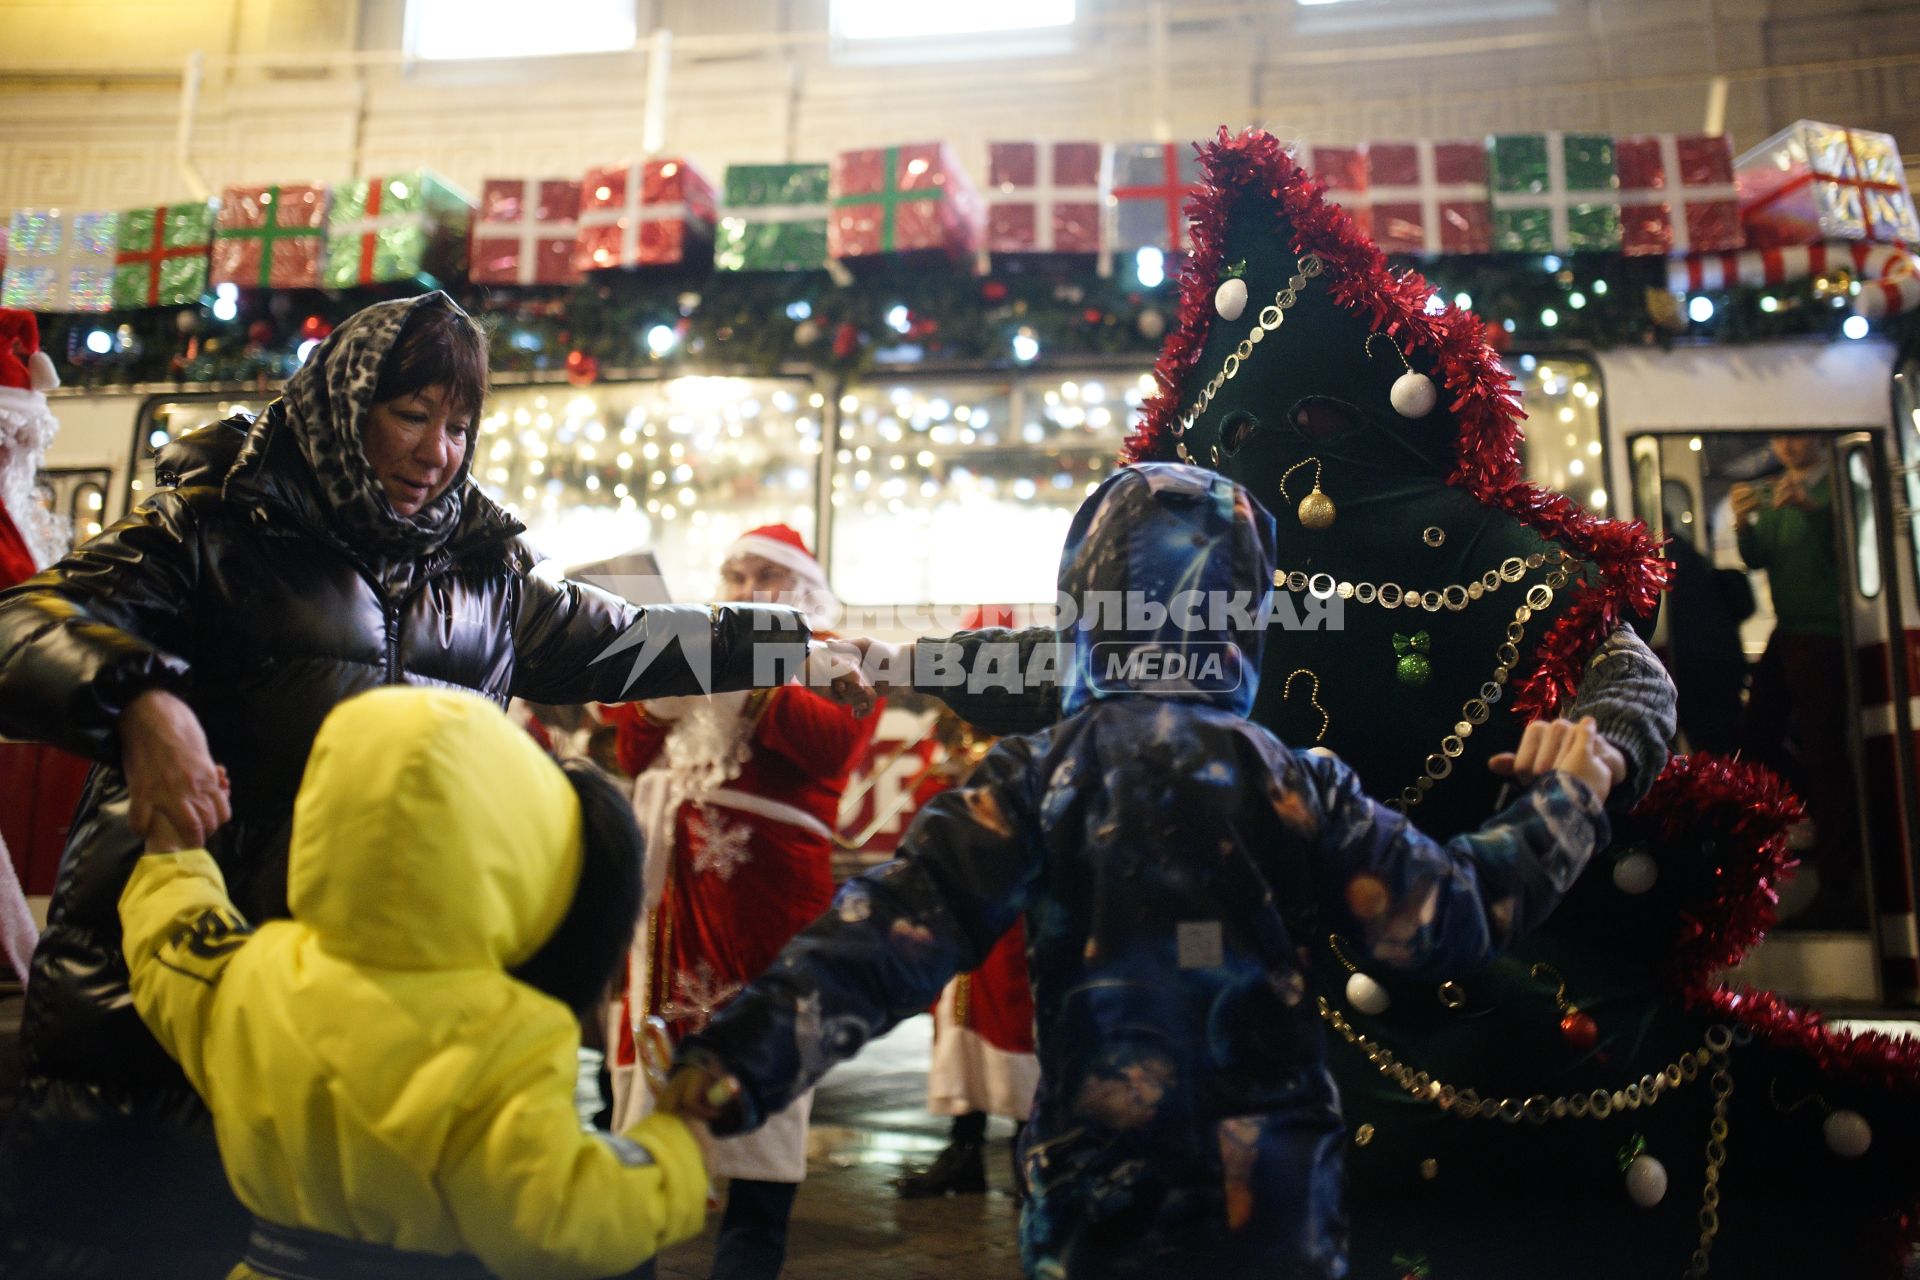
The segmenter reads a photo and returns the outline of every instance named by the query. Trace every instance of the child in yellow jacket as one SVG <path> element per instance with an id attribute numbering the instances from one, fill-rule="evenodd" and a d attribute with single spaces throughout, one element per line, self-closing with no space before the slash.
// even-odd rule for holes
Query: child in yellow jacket
<path id="1" fill-rule="evenodd" d="M 207 1101 L 229 1180 L 257 1222 L 236 1277 L 426 1275 L 448 1280 L 597 1278 L 624 1274 L 702 1227 L 707 1195 L 703 1126 L 656 1113 L 623 1135 L 584 1132 L 574 1106 L 579 1009 L 601 996 L 630 939 L 639 904 L 640 838 L 624 798 L 589 766 L 558 767 L 488 701 L 451 690 L 391 688 L 356 696 L 333 711 L 317 736 L 294 810 L 289 863 L 289 918 L 251 927 L 230 902 L 219 866 L 205 850 L 164 851 L 165 833 L 151 840 L 120 901 L 125 949 L 137 1011 Z"/>

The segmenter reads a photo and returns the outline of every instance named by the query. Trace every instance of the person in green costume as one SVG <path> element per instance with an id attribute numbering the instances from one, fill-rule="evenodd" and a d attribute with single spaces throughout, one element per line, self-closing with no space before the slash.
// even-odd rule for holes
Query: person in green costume
<path id="1" fill-rule="evenodd" d="M 1746 750 L 1791 779 L 1806 798 L 1815 827 L 1818 892 L 1800 923 L 1862 928 L 1867 923 L 1853 773 L 1850 767 L 1849 708 L 1844 676 L 1848 654 L 1839 600 L 1840 571 L 1836 546 L 1831 471 L 1824 442 L 1813 434 L 1782 434 L 1771 438 L 1770 449 L 1784 470 L 1768 485 L 1734 484 L 1729 493 L 1739 552 L 1748 569 L 1767 571 L 1776 623 L 1764 653 L 1753 672 L 1744 733 Z"/>
<path id="2" fill-rule="evenodd" d="M 1890 1172 L 1886 1149 L 1843 1160 L 1822 1128 L 1823 1114 L 1913 1133 L 1916 1056 L 1889 1044 L 1846 1041 L 1767 997 L 1727 994 L 1707 979 L 1763 928 L 1793 803 L 1760 771 L 1718 761 L 1678 762 L 1661 778 L 1674 728 L 1673 685 L 1628 623 L 1651 616 L 1667 571 L 1644 527 L 1604 519 L 1524 483 L 1518 459 L 1518 405 L 1479 320 L 1451 306 L 1427 310 L 1433 289 L 1413 273 L 1398 274 L 1269 134 L 1223 134 L 1200 153 L 1205 181 L 1189 204 L 1195 248 L 1181 285 L 1181 319 L 1155 370 L 1160 388 L 1125 458 L 1214 465 L 1275 509 L 1286 619 L 1320 622 L 1269 641 L 1254 718 L 1290 742 L 1325 745 L 1349 763 L 1375 798 L 1396 802 L 1438 838 L 1471 829 L 1497 808 L 1500 784 L 1484 766 L 1541 715 L 1593 716 L 1614 750 L 1616 839 L 1537 935 L 1485 970 L 1436 987 L 1351 972 L 1339 938 L 1317 938 L 1313 975 L 1349 1126 L 1348 1189 L 1354 1277 L 1538 1277 L 1872 1275 L 1896 1246 L 1914 1176 Z M 937 694 L 965 718 L 995 733 L 1030 732 L 1056 717 L 1056 689 L 1041 681 L 1011 691 L 968 672 L 1033 672 L 1044 629 L 970 632 L 869 653 L 869 675 Z"/>

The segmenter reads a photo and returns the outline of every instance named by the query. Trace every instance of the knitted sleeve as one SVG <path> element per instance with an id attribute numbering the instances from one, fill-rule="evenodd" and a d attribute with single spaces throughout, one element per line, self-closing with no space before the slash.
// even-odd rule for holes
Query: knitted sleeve
<path id="1" fill-rule="evenodd" d="M 1677 695 L 1670 676 L 1654 654 L 1631 628 L 1623 625 L 1614 630 L 1594 651 L 1584 671 L 1569 715 L 1575 718 L 1593 716 L 1601 733 L 1627 757 L 1627 776 L 1610 794 L 1608 808 L 1616 812 L 1627 812 L 1643 798 L 1665 766 L 1676 729 Z"/>

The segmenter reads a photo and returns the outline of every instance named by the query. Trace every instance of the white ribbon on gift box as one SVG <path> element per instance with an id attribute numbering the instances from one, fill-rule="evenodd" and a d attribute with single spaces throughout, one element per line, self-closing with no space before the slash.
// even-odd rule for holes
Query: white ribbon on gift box
<path id="1" fill-rule="evenodd" d="M 1731 202 L 1737 200 L 1737 189 L 1733 183 L 1688 186 L 1683 183 L 1678 148 L 1678 135 L 1662 133 L 1659 137 L 1665 182 L 1664 188 L 1623 188 L 1618 192 L 1621 206 L 1669 205 L 1668 220 L 1671 232 L 1671 253 L 1684 254 L 1690 250 L 1690 238 L 1685 215 L 1687 205 L 1693 203 Z"/>
<path id="2" fill-rule="evenodd" d="M 1546 209 L 1550 211 L 1550 240 L 1553 251 L 1564 251 L 1571 247 L 1570 211 L 1572 204 L 1619 204 L 1618 189 L 1593 188 L 1571 193 L 1567 188 L 1564 141 L 1566 135 L 1561 131 L 1549 131 L 1542 135 L 1546 139 L 1547 189 L 1542 192 L 1491 192 L 1491 205 L 1496 212 Z"/>
<path id="3" fill-rule="evenodd" d="M 594 227 L 617 225 L 621 228 L 620 252 L 618 262 L 593 264 L 595 268 L 634 265 L 638 262 L 641 224 L 652 221 L 683 220 L 689 216 L 689 204 L 683 201 L 646 204 L 642 202 L 644 163 L 626 168 L 621 204 L 581 210 L 578 227 L 583 230 Z"/>
<path id="4" fill-rule="evenodd" d="M 1414 185 L 1379 185 L 1370 183 L 1366 195 L 1369 208 L 1390 204 L 1416 203 L 1421 207 L 1422 249 L 1427 254 L 1441 254 L 1444 248 L 1441 227 L 1441 203 L 1452 201 L 1485 204 L 1488 199 L 1488 186 L 1483 182 L 1441 184 L 1438 180 L 1435 144 L 1428 139 L 1414 142 L 1420 180 Z"/>
<path id="5" fill-rule="evenodd" d="M 1096 230 L 1095 252 L 1104 259 L 1110 243 L 1105 207 L 1111 186 L 1112 149 L 1101 144 L 1099 165 L 1094 186 L 1060 186 L 1055 183 L 1054 148 L 1060 143 L 1037 140 L 1035 147 L 1036 163 L 1033 183 L 1005 191 L 1002 185 L 990 185 L 987 191 L 988 207 L 1032 205 L 1035 213 L 1035 242 L 1029 250 L 999 250 L 1005 252 L 1059 252 L 1054 239 L 1053 214 L 1057 204 L 1065 202 L 1093 204 Z M 982 253 L 994 251 L 989 245 Z"/>
<path id="6" fill-rule="evenodd" d="M 523 285 L 536 284 L 537 263 L 540 241 L 545 240 L 575 240 L 579 223 L 573 219 L 541 222 L 532 217 L 538 205 L 538 189 L 546 179 L 525 179 L 519 207 L 528 215 L 518 221 L 480 221 L 475 223 L 471 236 L 476 242 L 482 238 L 517 239 L 521 245 L 516 267 L 517 282 Z"/>
<path id="7" fill-rule="evenodd" d="M 112 279 L 117 263 L 117 213 L 82 211 L 62 214 L 55 210 L 46 210 L 47 215 L 55 220 L 59 236 L 58 244 L 51 254 L 35 252 L 25 241 L 11 245 L 6 262 L 7 272 L 14 275 L 33 268 L 52 269 L 52 289 L 43 302 L 34 302 L 30 308 L 50 313 L 105 312 L 112 309 Z M 97 253 L 79 248 L 78 220 L 86 217 L 103 217 L 109 219 L 106 249 Z M 73 305 L 72 283 L 76 270 L 98 275 L 103 286 L 100 305 L 83 308 Z"/>

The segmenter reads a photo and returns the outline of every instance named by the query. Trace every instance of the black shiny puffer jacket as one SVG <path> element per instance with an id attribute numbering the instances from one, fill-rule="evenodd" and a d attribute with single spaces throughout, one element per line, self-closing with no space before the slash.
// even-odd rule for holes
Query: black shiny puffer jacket
<path id="1" fill-rule="evenodd" d="M 250 422 L 235 418 L 187 436 L 161 457 L 162 490 L 56 566 L 0 596 L 0 735 L 47 741 L 97 761 L 76 816 L 32 974 L 23 1029 L 27 1084 L 0 1159 L 0 1239 L 49 1215 L 94 1214 L 71 1224 L 83 1239 L 125 1210 L 96 1179 L 127 1174 L 153 1145 L 152 1179 L 181 1177 L 164 1131 L 205 1129 L 197 1098 L 137 1018 L 127 992 L 116 903 L 141 843 L 128 831 L 116 725 L 128 701 L 149 688 L 169 689 L 193 707 L 231 780 L 233 820 L 211 843 L 236 901 L 253 921 L 285 915 L 285 849 L 295 793 L 317 728 L 340 701 L 381 684 L 436 684 L 556 704 L 696 693 L 745 688 L 786 679 L 804 655 L 807 632 L 795 611 L 752 605 L 634 607 L 594 588 L 536 577 L 520 523 L 470 486 L 458 529 L 443 549 L 407 566 L 367 563 L 334 532 L 308 465 L 274 404 L 249 448 Z M 78 1160 L 75 1182 L 51 1176 Z"/>

